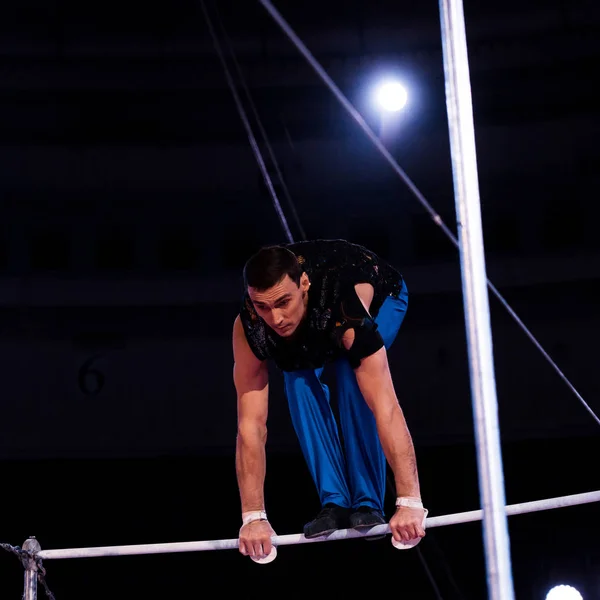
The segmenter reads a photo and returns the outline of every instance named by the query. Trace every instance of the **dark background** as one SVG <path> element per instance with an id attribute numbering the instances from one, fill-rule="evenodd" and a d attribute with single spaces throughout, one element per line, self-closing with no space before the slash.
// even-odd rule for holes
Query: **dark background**
<path id="1" fill-rule="evenodd" d="M 236 428 L 230 335 L 241 292 L 240 270 L 247 256 L 263 244 L 287 241 L 235 106 L 198 0 L 174 0 L 166 3 L 24 0 L 0 5 L 0 376 L 1 542 L 20 546 L 32 534 L 47 548 L 205 540 L 236 537 L 241 522 L 233 456 Z M 598 211 L 600 11 L 596 3 L 580 0 L 469 2 L 465 4 L 487 269 L 491 281 L 597 415 L 600 411 L 598 364 L 600 265 Z M 408 314 L 389 361 L 417 450 L 424 501 L 432 516 L 480 508 L 458 252 L 257 1 L 223 0 L 206 3 L 223 44 L 230 40 L 244 79 L 237 77 L 231 54 L 227 58 L 258 140 L 261 133 L 242 88 L 245 81 L 283 176 L 278 176 L 263 140 L 260 145 L 294 237 L 342 237 L 368 246 L 395 264 L 404 274 L 411 294 Z M 414 599 L 478 599 L 487 597 L 481 522 L 431 530 L 415 551 L 397 552 L 387 540 L 367 543 L 363 540 L 284 547 L 273 564 L 259 567 L 234 551 L 45 562 L 48 584 L 58 600 L 109 598 L 169 599 L 231 593 L 246 598 L 382 594 Z M 434 2 L 293 1 L 274 4 L 381 138 L 414 183 L 455 233 L 456 229 L 438 5 Z M 600 489 L 598 424 L 497 299 L 489 297 L 507 502 L 516 503 Z M 600 597 L 599 521 L 596 504 L 509 517 L 513 573 L 517 599 L 543 600 L 549 587 L 563 582 L 578 587 L 586 600 Z M 267 509 L 278 534 L 296 533 L 318 512 L 318 501 L 290 424 L 278 372 L 273 372 L 268 444 Z M 368 96 L 373 85 L 387 73 L 401 76 L 409 89 L 410 103 L 396 121 L 381 121 Z M 22 594 L 22 570 L 15 556 L 0 554 L 0 598 L 10 600 Z"/>

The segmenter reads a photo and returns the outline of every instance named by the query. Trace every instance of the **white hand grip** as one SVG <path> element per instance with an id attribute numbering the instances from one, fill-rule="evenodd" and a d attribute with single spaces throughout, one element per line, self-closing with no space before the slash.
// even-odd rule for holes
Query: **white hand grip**
<path id="1" fill-rule="evenodd" d="M 410 549 L 416 546 L 420 542 L 422 538 L 416 538 L 412 540 L 406 541 L 401 541 L 399 542 L 395 540 L 393 536 L 392 537 L 391 542 L 394 547 L 401 550 Z M 423 508 L 424 514 L 422 527 L 425 529 L 427 515 L 429 510 Z"/>
<path id="2" fill-rule="evenodd" d="M 276 547 L 273 545 L 270 553 L 266 557 L 260 558 L 251 557 L 253 561 L 259 564 L 267 564 L 273 561 L 277 556 L 277 551 Z"/>

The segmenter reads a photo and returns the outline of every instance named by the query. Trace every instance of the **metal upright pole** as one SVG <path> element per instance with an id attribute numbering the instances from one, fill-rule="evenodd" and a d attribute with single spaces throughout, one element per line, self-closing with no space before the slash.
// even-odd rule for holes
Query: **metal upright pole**
<path id="1" fill-rule="evenodd" d="M 502 463 L 487 286 L 479 191 L 473 113 L 465 25 L 462 0 L 440 0 L 441 31 L 446 83 L 446 94 L 453 173 L 461 265 L 464 309 L 466 324 L 480 491 L 482 502 L 484 541 L 489 596 L 490 600 L 513 600 L 514 596 L 505 500 L 504 480 Z"/>
<path id="2" fill-rule="evenodd" d="M 24 589 L 23 600 L 37 600 L 37 578 L 38 568 L 36 562 L 33 558 L 26 558 L 22 560 L 25 568 L 24 581 Z M 41 547 L 38 541 L 33 537 L 26 540 L 21 549 L 32 553 L 36 553 L 40 551 Z"/>

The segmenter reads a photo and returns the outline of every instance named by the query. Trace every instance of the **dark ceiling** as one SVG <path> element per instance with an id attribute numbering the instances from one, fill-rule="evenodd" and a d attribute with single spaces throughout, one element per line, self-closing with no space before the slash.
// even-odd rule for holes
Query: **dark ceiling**
<path id="1" fill-rule="evenodd" d="M 188 144 L 246 140 L 211 39 L 199 0 L 182 0 L 156 5 L 139 2 L 29 2 L 3 4 L 0 15 L 0 112 L 3 116 L 2 136 L 5 143 L 52 144 Z M 512 124 L 598 110 L 597 96 L 592 93 L 592 76 L 600 50 L 598 38 L 599 8 L 591 2 L 471 2 L 465 5 L 477 123 Z M 444 86 L 438 5 L 434 2 L 316 2 L 312 1 L 275 3 L 282 15 L 346 93 L 357 99 L 369 74 L 388 65 L 409 73 L 418 71 L 428 87 L 422 94 L 421 119 L 434 129 L 445 121 Z M 334 98 L 259 2 L 206 1 L 207 9 L 225 50 L 230 42 L 271 139 L 305 139 L 347 135 L 350 124 Z"/>
<path id="2" fill-rule="evenodd" d="M 74 219 L 94 205 L 95 222 L 139 219 L 140 211 L 152 218 L 162 214 L 165 198 L 178 207 L 180 220 L 199 221 L 190 214 L 202 203 L 202 227 L 221 238 L 229 231 L 239 237 L 242 257 L 257 243 L 273 241 L 268 232 L 281 231 L 212 39 L 201 0 L 180 0 L 157 4 L 131 1 L 88 2 L 27 0 L 0 6 L 0 157 L 5 169 L 0 183 L 7 222 L 44 220 L 48 205 Z M 600 102 L 595 87 L 600 47 L 600 10 L 596 3 L 583 1 L 471 2 L 465 4 L 482 195 L 485 202 L 524 201 L 540 214 L 542 198 L 564 189 L 595 189 L 598 151 L 589 132 L 596 131 Z M 330 91 L 258 1 L 206 0 L 206 9 L 220 41 L 244 107 L 259 138 L 260 124 L 273 144 L 308 235 L 329 236 L 351 235 L 332 221 L 324 228 L 312 213 L 338 215 L 340 205 L 328 199 L 344 194 L 345 218 L 366 226 L 364 199 L 369 198 L 373 223 L 403 218 L 388 201 L 407 194 Z M 407 80 L 414 98 L 401 135 L 388 141 L 399 162 L 439 211 L 452 216 L 452 188 L 439 13 L 437 2 L 395 1 L 304 2 L 275 2 L 276 8 L 374 129 L 381 126 L 366 93 L 380 74 L 397 72 Z M 35 215 L 18 216 L 13 206 L 37 205 Z M 261 233 L 247 243 L 249 221 Z M 133 206 L 130 216 L 117 216 L 117 207 Z M 261 123 L 252 118 L 253 105 Z"/>

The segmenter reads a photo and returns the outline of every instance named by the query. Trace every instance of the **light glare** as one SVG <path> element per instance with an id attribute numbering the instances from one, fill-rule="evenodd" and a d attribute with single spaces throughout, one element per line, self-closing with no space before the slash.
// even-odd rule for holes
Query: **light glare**
<path id="1" fill-rule="evenodd" d="M 399 112 L 406 104 L 408 99 L 406 90 L 399 82 L 387 82 L 378 86 L 376 94 L 376 99 L 379 106 L 384 110 L 390 112 Z"/>
<path id="2" fill-rule="evenodd" d="M 566 585 L 559 585 L 551 589 L 546 596 L 546 600 L 583 600 L 582 595 L 574 588 L 570 586 Z"/>

